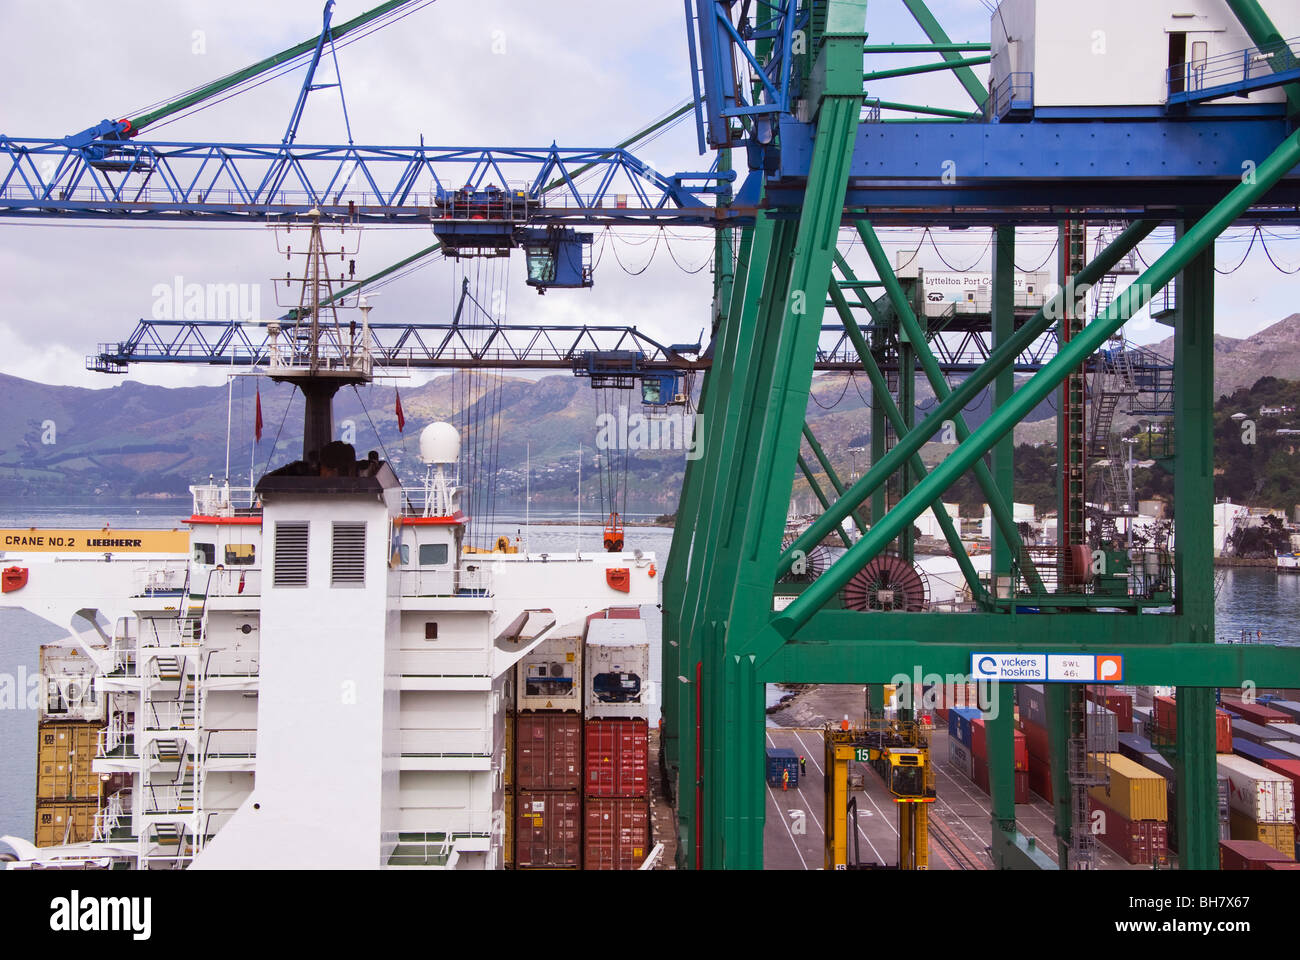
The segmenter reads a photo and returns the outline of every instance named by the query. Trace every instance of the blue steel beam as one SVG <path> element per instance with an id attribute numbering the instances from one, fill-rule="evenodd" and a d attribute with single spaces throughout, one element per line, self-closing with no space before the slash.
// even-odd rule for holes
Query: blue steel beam
<path id="1" fill-rule="evenodd" d="M 440 217 L 439 199 L 463 186 L 518 186 L 528 193 L 531 223 L 672 224 L 712 226 L 718 223 L 713 198 L 735 178 L 734 172 L 702 171 L 663 175 L 627 150 L 618 148 L 512 148 L 271 144 L 210 144 L 132 141 L 83 149 L 50 139 L 0 138 L 0 216 L 47 216 L 242 221 L 301 215 L 315 207 L 326 217 L 343 217 L 366 223 L 427 223 Z M 592 187 L 581 187 L 575 180 L 581 169 L 594 173 Z M 261 184 L 291 182 L 289 189 L 269 189 Z"/>

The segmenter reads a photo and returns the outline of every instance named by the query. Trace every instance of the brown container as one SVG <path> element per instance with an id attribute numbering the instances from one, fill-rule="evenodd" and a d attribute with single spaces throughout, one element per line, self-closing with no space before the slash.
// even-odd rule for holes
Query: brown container
<path id="1" fill-rule="evenodd" d="M 1166 823 L 1159 821 L 1133 821 L 1089 796 L 1089 809 L 1092 821 L 1101 829 L 1097 836 L 1105 845 L 1131 864 L 1152 866 L 1166 863 L 1168 858 L 1168 829 Z"/>
<path id="2" fill-rule="evenodd" d="M 43 801 L 38 800 L 35 819 L 35 846 L 42 847 L 87 842 L 93 839 L 96 815 L 100 805 L 95 801 L 70 803 Z"/>
<path id="3" fill-rule="evenodd" d="M 1221 870 L 1260 870 L 1267 869 L 1266 864 L 1273 862 L 1291 862 L 1290 859 L 1266 844 L 1257 841 L 1235 840 L 1225 840 L 1220 843 Z"/>
<path id="4" fill-rule="evenodd" d="M 1177 712 L 1176 701 L 1173 697 L 1161 696 L 1154 699 L 1156 727 L 1165 742 L 1172 743 L 1176 741 L 1177 727 Z M 1232 715 L 1224 710 L 1216 708 L 1216 753 L 1233 753 Z"/>
<path id="5" fill-rule="evenodd" d="M 515 796 L 513 790 L 507 789 L 504 796 L 503 860 L 505 869 L 514 869 L 514 840 L 515 826 L 514 822 Z"/>
<path id="6" fill-rule="evenodd" d="M 577 792 L 520 791 L 517 795 L 515 809 L 515 865 L 517 869 L 580 867 L 582 854 L 582 799 Z"/>
<path id="7" fill-rule="evenodd" d="M 1104 706 L 1116 714 L 1118 718 L 1118 732 L 1133 732 L 1133 699 L 1131 695 L 1111 692 L 1087 687 L 1086 694 L 1088 699 L 1093 702 Z"/>
<path id="8" fill-rule="evenodd" d="M 100 794 L 100 778 L 92 769 L 100 727 L 97 723 L 42 723 L 38 728 L 37 801 L 98 801 Z"/>
<path id="9" fill-rule="evenodd" d="M 1050 749 L 1047 730 L 1042 726 L 1026 719 L 1021 722 L 1028 756 L 1037 757 L 1046 764 L 1050 756 Z"/>
<path id="10" fill-rule="evenodd" d="M 1148 820 L 1167 821 L 1167 786 L 1165 778 L 1118 754 L 1089 754 L 1089 771 L 1100 771 L 1109 774 L 1109 788 L 1102 786 L 1093 787 L 1089 794 L 1100 803 L 1130 820 Z"/>
<path id="11" fill-rule="evenodd" d="M 515 716 L 515 784 L 519 791 L 564 791 L 581 789 L 583 778 L 583 721 L 577 714 L 521 712 Z"/>
<path id="12" fill-rule="evenodd" d="M 583 865 L 586 870 L 633 870 L 639 868 L 649 852 L 650 824 L 648 800 L 640 798 L 588 799 L 585 804 L 585 829 Z"/>
<path id="13" fill-rule="evenodd" d="M 1258 823 L 1244 814 L 1236 810 L 1230 810 L 1230 835 L 1233 840 L 1256 841 L 1267 844 L 1291 860 L 1294 856 L 1295 844 L 1295 826 L 1291 823 Z"/>
<path id="14" fill-rule="evenodd" d="M 505 718 L 505 738 L 503 772 L 503 785 L 508 789 L 512 787 L 514 782 L 515 736 L 515 717 L 508 714 Z"/>

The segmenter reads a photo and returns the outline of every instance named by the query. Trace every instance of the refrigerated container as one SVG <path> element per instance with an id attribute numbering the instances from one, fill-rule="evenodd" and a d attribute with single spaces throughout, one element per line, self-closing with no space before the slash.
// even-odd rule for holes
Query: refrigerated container
<path id="1" fill-rule="evenodd" d="M 1218 755 L 1219 773 L 1228 779 L 1230 786 L 1230 807 L 1261 823 L 1294 822 L 1294 784 L 1286 776 L 1245 758 L 1232 755 Z"/>
<path id="2" fill-rule="evenodd" d="M 588 719 L 621 717 L 648 720 L 650 688 L 650 646 L 644 621 L 629 618 L 591 620 L 586 637 L 585 706 Z"/>
<path id="3" fill-rule="evenodd" d="M 547 639 L 519 661 L 516 684 L 516 706 L 518 711 L 559 711 L 581 713 L 583 705 L 582 686 L 582 660 L 583 642 L 581 637 L 557 637 Z"/>

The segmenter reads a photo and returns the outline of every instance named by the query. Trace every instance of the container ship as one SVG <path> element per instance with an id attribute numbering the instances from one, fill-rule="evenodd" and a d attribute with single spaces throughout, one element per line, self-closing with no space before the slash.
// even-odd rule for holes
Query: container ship
<path id="1" fill-rule="evenodd" d="M 463 550 L 467 519 L 446 469 L 458 460 L 456 428 L 439 422 L 423 430 L 419 450 L 430 471 L 423 490 L 404 490 L 387 464 L 325 457 L 314 472 L 304 462 L 267 474 L 253 490 L 195 485 L 187 532 L 32 531 L 5 553 L 3 602 L 70 627 L 67 640 L 43 649 L 35 846 L 16 863 L 151 868 L 501 868 L 519 860 L 521 866 L 641 866 L 649 851 L 645 794 L 649 648 L 636 607 L 659 600 L 655 557 L 641 553 L 531 554 L 505 544 L 490 554 Z M 583 809 L 601 838 L 582 857 Z M 605 765 L 587 782 L 584 748 Z M 516 823 L 524 824 L 518 859 L 512 851 Z"/>

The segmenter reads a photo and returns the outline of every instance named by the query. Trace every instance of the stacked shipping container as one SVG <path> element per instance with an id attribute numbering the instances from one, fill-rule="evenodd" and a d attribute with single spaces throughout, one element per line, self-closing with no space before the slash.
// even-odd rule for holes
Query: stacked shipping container
<path id="1" fill-rule="evenodd" d="M 1219 773 L 1229 781 L 1229 802 L 1231 809 L 1231 835 L 1233 840 L 1255 841 L 1267 844 L 1289 859 L 1295 857 L 1295 817 L 1294 782 L 1284 773 L 1261 765 L 1241 756 L 1230 755 L 1218 757 Z"/>
<path id="2" fill-rule="evenodd" d="M 1093 787 L 1089 792 L 1090 810 L 1102 812 L 1102 816 L 1095 821 L 1100 827 L 1099 839 L 1130 863 L 1146 865 L 1161 864 L 1167 860 L 1168 840 L 1168 799 L 1166 778 L 1160 774 L 1119 753 L 1090 755 L 1090 770 L 1105 772 L 1109 785 Z"/>
<path id="3" fill-rule="evenodd" d="M 35 842 L 37 846 L 51 846 L 92 840 L 101 797 L 100 778 L 92 769 L 101 724 L 94 722 L 46 722 L 38 726 L 37 794 L 35 817 Z"/>
<path id="4" fill-rule="evenodd" d="M 625 611 L 612 612 L 613 616 L 589 620 L 585 648 L 584 706 L 586 711 L 584 768 L 585 826 L 582 865 L 589 870 L 637 870 L 650 851 L 648 690 L 650 677 L 649 644 L 643 621 Z"/>

